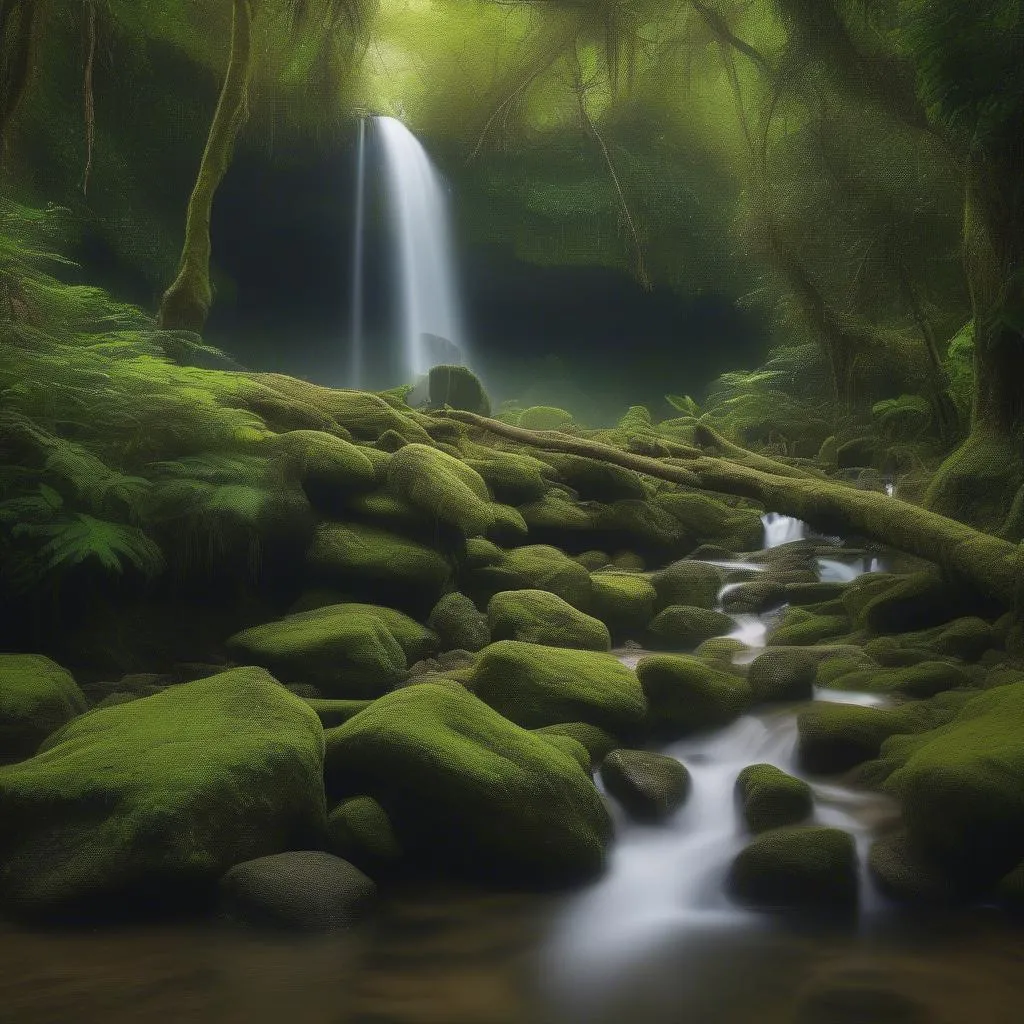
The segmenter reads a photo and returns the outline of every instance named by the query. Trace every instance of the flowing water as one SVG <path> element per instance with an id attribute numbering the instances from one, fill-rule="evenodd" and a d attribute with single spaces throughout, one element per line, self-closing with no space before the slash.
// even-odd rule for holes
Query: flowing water
<path id="1" fill-rule="evenodd" d="M 357 152 L 355 211 L 353 239 L 353 279 L 352 283 L 350 344 L 351 348 L 349 388 L 359 388 L 364 386 L 363 293 L 364 258 L 365 188 L 366 153 L 366 118 L 360 118 L 358 131 Z"/>
<path id="2" fill-rule="evenodd" d="M 383 154 L 386 185 L 386 203 L 390 212 L 397 255 L 397 278 L 402 318 L 403 352 L 402 369 L 407 383 L 415 381 L 437 363 L 466 363 L 466 348 L 455 280 L 454 258 L 445 188 L 423 147 L 406 126 L 394 118 L 383 116 L 373 119 Z"/>
<path id="3" fill-rule="evenodd" d="M 863 868 L 870 839 L 893 819 L 895 808 L 883 796 L 809 776 L 815 799 L 814 821 L 850 831 L 861 855 L 860 904 L 857 924 L 838 927 L 785 924 L 732 903 L 723 885 L 731 860 L 747 840 L 733 792 L 737 775 L 747 765 L 765 761 L 804 778 L 795 760 L 795 708 L 785 705 L 745 715 L 727 728 L 670 744 L 662 750 L 688 766 L 691 796 L 670 820 L 658 826 L 637 825 L 616 814 L 616 837 L 607 874 L 597 883 L 571 894 L 487 893 L 440 887 L 391 892 L 374 919 L 348 935 L 300 940 L 235 932 L 210 923 L 60 934 L 0 929 L 0 1024 L 123 1024 L 149 1018 L 168 1024 L 453 1024 L 1018 1024 L 1024 1004 L 1024 934 L 991 911 L 971 910 L 917 922 L 885 905 Z M 839 551 L 817 561 L 822 579 L 850 579 L 871 565 Z M 750 645 L 747 661 L 763 646 L 769 616 L 737 615 L 734 635 Z M 805 538 L 804 525 L 766 516 L 766 543 Z M 870 694 L 818 691 L 815 699 L 877 705 L 882 699 Z M 718 562 L 726 570 L 758 571 L 763 564 Z M 645 652 L 622 650 L 620 659 L 633 665 Z"/>

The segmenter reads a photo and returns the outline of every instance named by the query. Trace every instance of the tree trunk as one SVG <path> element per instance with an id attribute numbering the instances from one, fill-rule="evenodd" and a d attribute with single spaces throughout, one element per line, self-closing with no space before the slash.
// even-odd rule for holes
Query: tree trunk
<path id="1" fill-rule="evenodd" d="M 214 194 L 228 168 L 237 135 L 245 119 L 252 48 L 252 17 L 251 0 L 233 0 L 233 18 L 229 63 L 187 211 L 185 237 L 177 277 L 164 294 L 160 310 L 160 326 L 166 329 L 181 329 L 202 332 L 212 300 L 209 269 L 211 251 L 210 222 Z"/>
<path id="2" fill-rule="evenodd" d="M 6 160 L 10 132 L 15 116 L 31 79 L 34 43 L 41 6 L 38 0 L 0 0 L 0 164 Z"/>
<path id="3" fill-rule="evenodd" d="M 858 534 L 937 563 L 948 575 L 1009 608 L 1024 598 L 1024 548 L 883 493 L 859 490 L 832 481 L 772 473 L 725 459 L 699 454 L 670 463 L 618 449 L 602 443 L 549 431 L 535 432 L 463 411 L 447 410 L 450 417 L 532 447 L 596 458 L 660 479 L 717 492 L 753 498 L 772 511 L 792 515 L 829 534 Z"/>

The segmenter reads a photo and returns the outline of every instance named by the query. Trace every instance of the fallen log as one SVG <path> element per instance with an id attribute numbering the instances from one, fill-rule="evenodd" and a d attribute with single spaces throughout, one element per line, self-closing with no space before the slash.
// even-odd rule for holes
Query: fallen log
<path id="1" fill-rule="evenodd" d="M 798 518 L 827 534 L 858 534 L 936 563 L 950 578 L 964 583 L 1009 609 L 1024 606 L 1024 544 L 1016 545 L 884 493 L 862 490 L 824 478 L 798 477 L 766 469 L 776 464 L 760 455 L 757 468 L 724 458 L 698 454 L 675 455 L 670 463 L 616 448 L 607 444 L 554 431 L 533 431 L 464 411 L 446 410 L 446 416 L 530 447 L 562 452 L 606 461 L 652 477 L 700 489 L 755 499 L 771 510 Z"/>

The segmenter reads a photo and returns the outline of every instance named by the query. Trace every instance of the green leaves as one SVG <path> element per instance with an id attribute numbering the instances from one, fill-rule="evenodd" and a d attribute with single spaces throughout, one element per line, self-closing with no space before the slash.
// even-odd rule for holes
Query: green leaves
<path id="1" fill-rule="evenodd" d="M 107 571 L 122 574 L 128 564 L 148 577 L 159 575 L 165 565 L 160 547 L 137 527 L 98 519 L 85 514 L 75 513 L 71 518 L 47 525 L 20 523 L 13 528 L 12 535 L 16 537 L 24 535 L 49 538 L 36 554 L 36 560 L 43 572 L 64 572 L 73 567 L 89 561 L 96 561 Z"/>
<path id="2" fill-rule="evenodd" d="M 666 395 L 665 399 L 673 408 L 685 414 L 696 418 L 701 415 L 700 407 L 694 399 L 688 395 L 683 396 L 677 395 Z"/>

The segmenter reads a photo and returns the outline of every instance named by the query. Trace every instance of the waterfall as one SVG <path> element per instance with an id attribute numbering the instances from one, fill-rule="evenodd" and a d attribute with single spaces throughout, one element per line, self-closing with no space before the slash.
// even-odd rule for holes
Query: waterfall
<path id="1" fill-rule="evenodd" d="M 456 295 L 453 255 L 444 187 L 421 144 L 401 122 L 391 117 L 382 116 L 375 119 L 384 157 L 387 198 L 398 257 L 398 276 L 402 315 L 403 353 L 402 368 L 408 382 L 412 383 L 436 363 L 465 362 L 465 350 Z"/>
<path id="2" fill-rule="evenodd" d="M 804 539 L 806 532 L 806 525 L 799 519 L 771 512 L 761 517 L 765 528 L 764 540 L 765 549 Z"/>
<path id="3" fill-rule="evenodd" d="M 363 269 L 365 190 L 365 119 L 360 117 L 357 147 L 355 222 L 353 238 L 353 260 L 351 326 L 351 342 L 350 387 L 359 388 L 363 386 L 364 360 L 362 331 L 363 327 Z"/>

